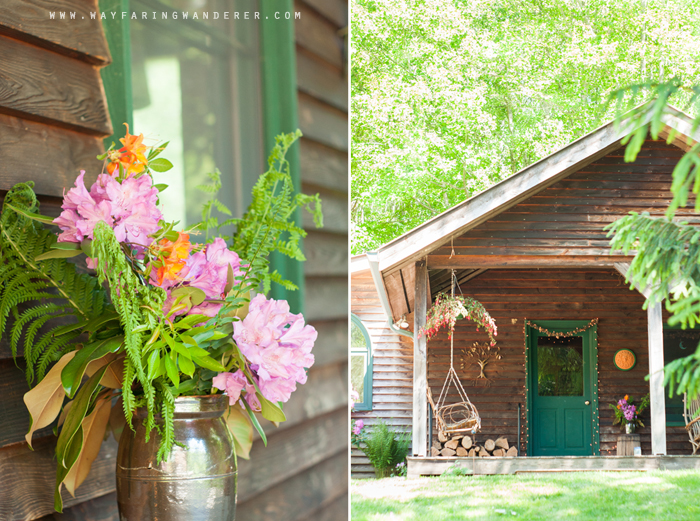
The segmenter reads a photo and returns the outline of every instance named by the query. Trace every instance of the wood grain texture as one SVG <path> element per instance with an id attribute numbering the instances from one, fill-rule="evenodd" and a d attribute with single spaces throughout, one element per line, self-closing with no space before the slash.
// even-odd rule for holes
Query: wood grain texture
<path id="1" fill-rule="evenodd" d="M 294 4 L 294 10 L 301 13 L 300 17 L 295 20 L 295 39 L 297 44 L 335 68 L 339 71 L 344 67 L 343 41 L 338 32 L 339 27 L 332 23 L 304 4 L 297 0 Z"/>
<path id="2" fill-rule="evenodd" d="M 301 178 L 309 193 L 315 193 L 319 187 L 347 193 L 348 187 L 348 157 L 346 153 L 302 137 L 300 141 L 300 154 Z"/>
<path id="3" fill-rule="evenodd" d="M 348 2 L 344 0 L 303 0 L 303 3 L 311 7 L 330 21 L 339 27 L 343 27 L 347 25 L 349 16 L 348 7 Z"/>
<path id="4" fill-rule="evenodd" d="M 348 435 L 347 408 L 343 407 L 337 410 L 268 437 L 268 446 L 264 447 L 261 439 L 255 442 L 251 451 L 251 460 L 239 460 L 239 488 L 238 495 L 241 506 L 259 494 L 340 453 L 347 459 L 347 441 Z M 347 479 L 346 475 L 339 478 L 343 480 Z"/>
<path id="5" fill-rule="evenodd" d="M 347 488 L 348 460 L 346 451 L 342 451 L 321 462 L 317 465 L 298 474 L 291 479 L 269 489 L 265 494 L 271 494 L 276 500 L 272 502 L 259 502 L 253 498 L 240 504 L 237 509 L 236 519 L 240 521 L 289 521 L 315 519 L 331 519 L 336 520 L 345 519 L 347 515 Z M 340 498 L 345 498 L 344 509 L 335 502 Z"/>
<path id="6" fill-rule="evenodd" d="M 40 521 L 119 521 L 116 491 L 103 496 L 92 499 L 69 508 L 65 508 L 63 513 L 54 513 L 40 518 Z"/>
<path id="7" fill-rule="evenodd" d="M 348 121 L 347 112 L 339 110 L 323 103 L 308 95 L 300 92 L 298 96 L 299 124 L 302 131 L 307 138 L 347 153 L 349 144 L 348 131 Z"/>
<path id="8" fill-rule="evenodd" d="M 97 0 L 4 0 L 0 5 L 0 34 L 12 37 L 94 65 L 104 66 L 111 62 L 110 54 L 98 14 L 94 19 L 89 14 L 98 12 Z M 65 13 L 65 18 L 61 19 L 61 12 Z M 55 18 L 51 20 L 51 13 L 55 13 Z M 74 18 L 70 17 L 74 12 Z"/>
<path id="9" fill-rule="evenodd" d="M 300 46 L 297 55 L 297 84 L 300 91 L 345 112 L 348 112 L 348 80 L 344 73 L 328 67 L 328 65 Z"/>
<path id="10" fill-rule="evenodd" d="M 0 62 L 2 66 L 0 73 L 0 113 L 48 123 L 99 137 L 105 137 L 112 134 L 112 127 L 107 109 L 105 95 L 98 70 L 92 65 L 24 43 L 5 37 L 0 37 Z"/>
<path id="11" fill-rule="evenodd" d="M 304 270 L 306 274 L 316 276 L 343 276 L 347 274 L 348 256 L 348 252 L 347 235 L 318 232 L 309 232 L 304 242 L 307 259 L 304 265 Z"/>
<path id="12" fill-rule="evenodd" d="M 56 463 L 54 454 L 55 446 L 55 437 L 41 439 L 36 445 L 34 451 L 30 451 L 26 444 L 18 444 L 0 449 L 0 475 L 4 478 L 0 489 L 0 519 L 9 521 L 35 519 L 53 512 Z M 103 496 L 116 490 L 115 475 L 115 464 L 117 445 L 111 437 L 108 442 L 104 443 L 87 479 L 76 491 L 76 497 L 72 498 L 64 489 L 62 493 L 65 507 L 68 508 L 94 498 Z"/>
<path id="13" fill-rule="evenodd" d="M 313 218 L 308 212 L 303 212 L 302 217 L 303 228 L 308 231 L 317 231 L 330 232 L 347 235 L 348 231 L 348 215 L 347 192 L 322 189 L 313 186 L 309 187 L 304 183 L 302 186 L 302 191 L 313 194 L 318 193 L 322 201 L 323 219 L 323 227 L 319 229 L 314 225 Z"/>
<path id="14" fill-rule="evenodd" d="M 307 276 L 306 281 L 306 302 L 304 315 L 309 322 L 320 320 L 338 319 L 343 318 L 347 319 L 348 311 L 348 282 L 347 277 L 315 277 Z"/>
<path id="15" fill-rule="evenodd" d="M 311 325 L 318 331 L 318 337 L 314 346 L 315 366 L 323 366 L 329 364 L 335 364 L 341 362 L 347 362 L 348 330 L 347 318 L 335 319 L 311 322 Z"/>
<path id="16" fill-rule="evenodd" d="M 102 140 L 85 134 L 11 116 L 0 114 L 0 182 L 0 190 L 7 190 L 19 182 L 24 182 L 31 178 L 35 183 L 35 192 L 41 195 L 62 197 L 63 190 L 72 187 L 80 170 L 87 170 L 85 180 L 86 184 L 93 182 L 102 164 L 95 157 L 104 151 Z"/>

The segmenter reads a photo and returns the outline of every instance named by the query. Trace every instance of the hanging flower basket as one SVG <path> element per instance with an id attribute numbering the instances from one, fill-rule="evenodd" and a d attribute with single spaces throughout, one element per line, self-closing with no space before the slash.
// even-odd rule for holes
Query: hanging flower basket
<path id="1" fill-rule="evenodd" d="M 496 344 L 497 327 L 495 321 L 486 310 L 480 302 L 473 298 L 461 296 L 452 296 L 445 293 L 439 293 L 436 298 L 434 303 L 427 314 L 425 327 L 420 329 L 418 336 L 426 335 L 428 340 L 444 327 L 448 327 L 448 337 L 452 338 L 457 320 L 467 319 L 476 323 L 478 332 L 482 327 L 489 336 L 492 347 Z"/>

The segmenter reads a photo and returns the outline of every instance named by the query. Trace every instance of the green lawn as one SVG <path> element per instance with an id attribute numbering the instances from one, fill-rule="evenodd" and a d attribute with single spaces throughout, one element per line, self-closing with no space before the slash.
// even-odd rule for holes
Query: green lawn
<path id="1" fill-rule="evenodd" d="M 535 474 L 516 476 L 447 476 L 410 479 L 396 477 L 377 480 L 352 480 L 352 521 L 432 521 L 505 519 L 538 520 L 573 518 L 578 519 L 653 520 L 700 520 L 700 471 L 613 472 L 576 472 L 556 474 Z M 505 514 L 496 510 L 506 510 Z"/>

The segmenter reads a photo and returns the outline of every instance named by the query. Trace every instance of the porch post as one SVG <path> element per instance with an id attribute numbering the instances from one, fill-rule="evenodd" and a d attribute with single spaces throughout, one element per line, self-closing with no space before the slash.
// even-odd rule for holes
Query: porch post
<path id="1" fill-rule="evenodd" d="M 661 302 L 652 306 L 648 306 L 648 334 L 649 368 L 650 378 L 649 382 L 650 396 L 651 431 L 652 455 L 667 455 L 666 438 L 666 415 L 665 411 L 664 374 L 663 327 Z"/>
<path id="2" fill-rule="evenodd" d="M 412 451 L 414 456 L 426 456 L 427 434 L 426 430 L 427 416 L 427 342 L 425 334 L 419 337 L 419 331 L 425 326 L 427 309 L 427 262 L 423 260 L 415 263 L 415 288 L 414 311 L 414 341 L 413 364 L 413 404 L 412 427 Z"/>

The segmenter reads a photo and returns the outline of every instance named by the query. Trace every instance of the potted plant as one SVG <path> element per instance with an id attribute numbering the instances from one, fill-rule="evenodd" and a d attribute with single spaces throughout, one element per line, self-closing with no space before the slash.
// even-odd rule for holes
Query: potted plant
<path id="1" fill-rule="evenodd" d="M 427 314 L 425 326 L 419 332 L 419 336 L 426 335 L 428 340 L 444 327 L 448 327 L 448 336 L 452 338 L 457 320 L 468 319 L 475 322 L 478 330 L 482 326 L 489 336 L 491 347 L 496 344 L 497 327 L 494 320 L 486 310 L 481 303 L 471 297 L 455 296 L 444 293 L 439 293 Z"/>
<path id="2" fill-rule="evenodd" d="M 636 426 L 645 427 L 640 418 L 641 415 L 649 405 L 649 393 L 641 399 L 639 406 L 635 406 L 633 397 L 626 395 L 616 403 L 609 404 L 613 410 L 615 417 L 613 425 L 620 424 L 620 431 L 624 430 L 628 434 L 632 434 L 635 430 Z"/>
<path id="3" fill-rule="evenodd" d="M 321 226 L 321 208 L 318 196 L 295 194 L 285 154 L 301 132 L 279 136 L 265 172 L 254 187 L 251 206 L 243 217 L 220 222 L 211 212 L 231 213 L 215 196 L 220 185 L 218 172 L 204 189 L 214 195 L 203 210 L 203 223 L 177 232 L 175 223 L 165 222 L 157 205 L 160 192 L 168 186 L 153 184 L 152 171 L 164 172 L 173 166 L 160 155 L 166 145 L 145 147 L 142 136 L 130 135 L 127 127 L 126 137 L 100 157 L 104 168 L 88 191 L 81 171 L 73 187 L 64 194 L 61 215 L 55 219 L 41 215 L 32 182 L 20 183 L 6 194 L 0 218 L 0 335 L 8 335 L 14 356 L 23 349 L 30 391 L 23 397 L 32 419 L 26 438 L 31 447 L 32 433 L 57 421 L 55 509 L 62 511 L 61 486 L 65 486 L 72 495 L 86 477 L 109 427 L 119 442 L 117 465 L 118 501 L 122 520 L 160 519 L 167 515 L 179 519 L 234 519 L 237 456 L 248 457 L 254 427 L 267 442 L 256 414 L 276 423 L 286 420 L 282 407 L 315 360 L 311 352 L 317 333 L 301 316 L 290 313 L 288 303 L 265 298 L 272 281 L 293 289 L 295 285 L 269 270 L 268 256 L 273 250 L 304 261 L 298 242 L 306 233 L 289 219 L 296 209 L 304 206 Z M 230 237 L 221 236 L 220 229 L 231 224 L 236 232 Z M 81 266 L 80 256 L 86 256 L 89 273 Z"/>

